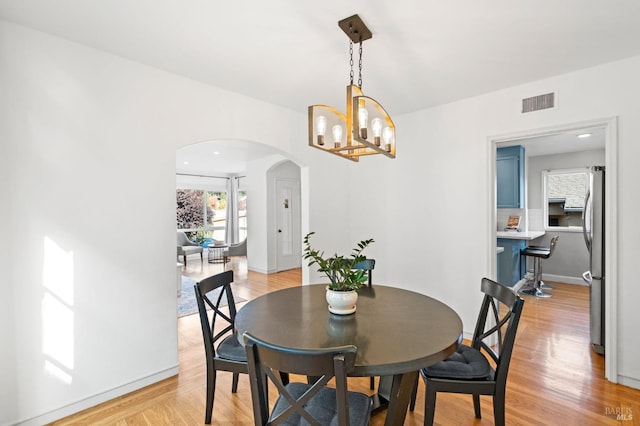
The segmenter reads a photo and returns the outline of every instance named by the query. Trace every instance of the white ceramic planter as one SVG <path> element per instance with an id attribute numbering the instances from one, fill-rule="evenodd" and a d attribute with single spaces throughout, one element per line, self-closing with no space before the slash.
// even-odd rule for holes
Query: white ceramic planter
<path id="1" fill-rule="evenodd" d="M 328 308 L 331 313 L 339 315 L 348 315 L 354 313 L 356 310 L 356 305 L 358 294 L 356 291 L 338 291 L 330 290 L 327 286 L 326 295 L 326 300 L 328 304 Z"/>

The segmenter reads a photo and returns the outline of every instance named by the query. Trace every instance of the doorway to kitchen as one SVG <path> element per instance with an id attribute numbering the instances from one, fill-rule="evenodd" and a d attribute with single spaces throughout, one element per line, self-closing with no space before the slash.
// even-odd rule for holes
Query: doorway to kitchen
<path id="1" fill-rule="evenodd" d="M 520 145 L 534 157 L 544 155 L 552 159 L 554 155 L 571 158 L 575 152 L 599 149 L 585 138 L 581 139 L 576 135 L 592 132 L 601 132 L 603 141 L 601 145 L 604 150 L 604 165 L 608 172 L 605 187 L 606 196 L 605 201 L 605 268 L 607 272 L 607 285 L 604 290 L 605 303 L 604 314 L 605 345 L 607 352 L 605 363 L 605 378 L 615 382 L 617 375 L 616 355 L 617 341 L 616 337 L 617 323 L 615 315 L 617 303 L 617 272 L 613 261 L 616 257 L 617 224 L 615 220 L 616 192 L 616 162 L 617 140 L 616 134 L 617 120 L 613 117 L 522 132 L 489 137 L 489 163 L 490 211 L 490 262 L 489 269 L 496 277 L 496 239 L 499 215 L 496 205 L 497 183 L 497 148 Z M 525 201 L 522 211 L 525 229 L 538 228 L 548 233 L 558 231 L 553 226 L 549 227 L 548 222 L 543 220 L 542 197 L 543 189 L 542 170 L 537 170 L 538 177 L 533 179 L 525 171 L 524 193 L 533 192 L 524 198 L 536 201 L 537 205 Z M 528 165 L 535 167 L 536 161 L 532 161 L 525 155 L 525 170 Z M 576 233 L 573 237 L 583 237 Z M 590 164 L 581 164 L 584 168 Z"/>

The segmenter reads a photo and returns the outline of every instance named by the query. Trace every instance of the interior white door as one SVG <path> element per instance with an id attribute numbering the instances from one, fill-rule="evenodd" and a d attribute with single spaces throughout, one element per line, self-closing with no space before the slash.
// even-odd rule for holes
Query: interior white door
<path id="1" fill-rule="evenodd" d="M 300 187 L 298 181 L 287 179 L 276 179 L 276 194 L 277 198 L 276 203 L 276 241 L 277 247 L 276 254 L 276 270 L 279 271 L 301 267 L 300 229 Z"/>

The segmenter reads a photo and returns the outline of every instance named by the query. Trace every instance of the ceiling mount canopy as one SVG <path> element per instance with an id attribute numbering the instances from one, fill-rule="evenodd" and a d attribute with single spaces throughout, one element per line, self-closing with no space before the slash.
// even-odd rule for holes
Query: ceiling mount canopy
<path id="1" fill-rule="evenodd" d="M 391 158 L 395 158 L 395 127 L 391 118 L 380 104 L 373 99 L 364 95 L 362 91 L 362 42 L 372 38 L 372 34 L 357 14 L 338 22 L 339 26 L 349 38 L 350 70 L 350 83 L 347 87 L 346 115 L 335 108 L 327 105 L 313 105 L 308 107 L 309 145 L 353 161 L 359 161 L 359 156 L 381 154 Z M 353 54 L 353 43 L 359 44 L 359 67 L 358 84 L 354 85 Z M 330 135 L 326 134 L 330 129 Z"/>
<path id="2" fill-rule="evenodd" d="M 341 28 L 350 39 L 352 43 L 359 43 L 367 40 L 372 38 L 372 33 L 366 26 L 360 17 L 356 14 L 348 18 L 346 18 L 338 22 L 339 27 Z"/>

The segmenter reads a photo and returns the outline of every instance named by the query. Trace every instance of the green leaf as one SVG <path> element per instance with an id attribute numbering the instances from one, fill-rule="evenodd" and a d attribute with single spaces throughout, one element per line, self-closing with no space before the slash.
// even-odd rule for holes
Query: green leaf
<path id="1" fill-rule="evenodd" d="M 361 252 L 374 241 L 373 239 L 361 240 L 352 251 L 349 258 L 343 256 L 336 253 L 330 258 L 324 258 L 324 251 L 321 252 L 311 247 L 310 238 L 316 232 L 309 232 L 304 239 L 304 246 L 303 259 L 308 260 L 308 266 L 318 265 L 317 271 L 325 274 L 331 282 L 329 286 L 330 289 L 339 291 L 354 290 L 358 291 L 367 280 L 367 275 L 365 271 L 360 269 L 353 269 L 355 265 L 367 259 Z"/>

